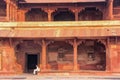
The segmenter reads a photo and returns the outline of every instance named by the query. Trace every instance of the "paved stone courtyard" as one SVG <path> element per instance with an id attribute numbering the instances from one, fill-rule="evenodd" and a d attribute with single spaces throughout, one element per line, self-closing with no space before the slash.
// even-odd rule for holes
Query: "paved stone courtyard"
<path id="1" fill-rule="evenodd" d="M 120 76 L 44 76 L 30 75 L 19 75 L 17 76 L 0 76 L 0 80 L 120 80 Z"/>

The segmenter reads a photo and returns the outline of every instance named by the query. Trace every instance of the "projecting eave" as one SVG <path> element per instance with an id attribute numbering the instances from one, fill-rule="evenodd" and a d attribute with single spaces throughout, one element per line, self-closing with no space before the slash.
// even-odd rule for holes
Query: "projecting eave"
<path id="1" fill-rule="evenodd" d="M 106 0 L 23 0 L 18 3 L 80 3 L 93 2 L 106 2 Z"/>

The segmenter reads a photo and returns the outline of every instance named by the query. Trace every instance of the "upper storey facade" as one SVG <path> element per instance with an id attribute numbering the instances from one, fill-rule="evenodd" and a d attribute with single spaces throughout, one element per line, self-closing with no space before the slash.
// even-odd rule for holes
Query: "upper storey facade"
<path id="1" fill-rule="evenodd" d="M 87 21 L 104 20 L 120 20 L 120 1 L 118 0 L 58 0 L 60 1 L 56 0 L 22 0 L 0 0 L 0 19 L 1 23 L 3 21 L 21 22 L 30 21 Z"/>

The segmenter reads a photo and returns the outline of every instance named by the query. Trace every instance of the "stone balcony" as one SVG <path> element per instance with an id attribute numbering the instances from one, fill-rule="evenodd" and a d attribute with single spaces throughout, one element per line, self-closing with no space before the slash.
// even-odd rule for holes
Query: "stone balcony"
<path id="1" fill-rule="evenodd" d="M 25 38 L 45 38 L 49 37 L 47 38 L 53 37 L 51 38 L 56 37 L 81 37 L 79 38 L 86 37 L 103 37 L 116 36 L 120 36 L 120 21 L 67 21 L 65 22 L 0 22 L 0 37 L 18 38 L 20 37 Z"/>

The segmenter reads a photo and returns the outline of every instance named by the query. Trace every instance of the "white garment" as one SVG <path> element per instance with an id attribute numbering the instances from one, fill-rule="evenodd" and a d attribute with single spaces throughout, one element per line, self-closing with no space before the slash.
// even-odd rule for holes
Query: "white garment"
<path id="1" fill-rule="evenodd" d="M 34 68 L 33 74 L 36 74 L 39 70 L 40 72 L 40 69 L 37 65 L 35 70 Z"/>

